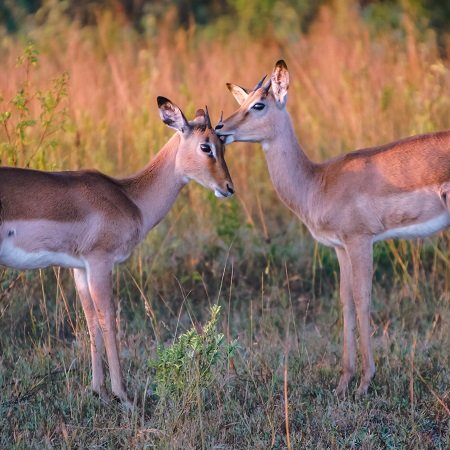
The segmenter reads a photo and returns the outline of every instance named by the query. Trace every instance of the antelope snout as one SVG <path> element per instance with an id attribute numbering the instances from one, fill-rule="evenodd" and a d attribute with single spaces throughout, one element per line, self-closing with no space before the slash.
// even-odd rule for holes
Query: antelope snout
<path id="1" fill-rule="evenodd" d="M 232 182 L 226 182 L 225 189 L 221 188 L 222 189 L 216 188 L 214 191 L 216 197 L 220 198 L 224 198 L 231 197 L 234 193 L 235 191 Z"/>
<path id="2" fill-rule="evenodd" d="M 215 130 L 217 135 L 222 142 L 226 144 L 233 142 L 234 138 L 233 139 L 232 133 L 221 131 L 219 130 L 222 130 L 224 126 L 224 122 L 220 122 L 216 125 Z"/>
<path id="3" fill-rule="evenodd" d="M 218 133 L 216 133 L 220 140 L 226 145 L 232 143 L 234 140 L 234 138 L 232 134 L 230 133 L 231 134 L 216 132 Z"/>

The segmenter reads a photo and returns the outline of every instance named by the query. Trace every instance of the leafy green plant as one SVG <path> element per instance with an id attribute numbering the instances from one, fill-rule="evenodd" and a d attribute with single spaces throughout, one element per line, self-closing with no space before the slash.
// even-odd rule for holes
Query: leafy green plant
<path id="1" fill-rule="evenodd" d="M 31 72 L 38 64 L 38 50 L 30 43 L 24 50 L 23 54 L 17 58 L 17 67 L 25 70 L 25 79 L 20 83 L 20 87 L 11 100 L 7 101 L 0 95 L 0 103 L 6 102 L 0 110 L 0 128 L 3 132 L 3 137 L 0 133 L 1 164 L 29 167 L 32 162 L 39 168 L 43 169 L 47 166 L 45 155 L 47 149 L 55 148 L 58 144 L 58 140 L 54 136 L 59 131 L 64 131 L 67 112 L 62 101 L 67 97 L 68 73 L 53 78 L 51 87 L 46 91 L 33 86 Z"/>
<path id="2" fill-rule="evenodd" d="M 211 309 L 211 318 L 204 326 L 193 327 L 185 333 L 179 336 L 174 344 L 166 348 L 158 348 L 157 357 L 149 361 L 149 365 L 156 370 L 155 382 L 156 386 L 155 391 L 159 397 L 168 397 L 175 400 L 180 399 L 184 393 L 190 394 L 208 387 L 214 378 L 214 367 L 220 361 L 233 355 L 237 345 L 236 341 L 224 344 L 224 334 L 217 332 L 217 324 L 221 307 L 215 304 Z"/>

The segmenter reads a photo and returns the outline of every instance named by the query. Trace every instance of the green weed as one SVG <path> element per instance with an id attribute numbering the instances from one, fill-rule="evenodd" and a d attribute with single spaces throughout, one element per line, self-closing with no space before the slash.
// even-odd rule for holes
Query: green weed
<path id="1" fill-rule="evenodd" d="M 173 400 L 177 400 L 186 393 L 190 395 L 198 390 L 202 391 L 209 387 L 213 379 L 215 366 L 220 362 L 227 361 L 234 353 L 237 345 L 236 341 L 225 344 L 223 334 L 217 331 L 220 309 L 220 305 L 213 305 L 211 309 L 211 319 L 203 326 L 199 324 L 178 337 L 172 345 L 158 349 L 156 358 L 149 361 L 149 366 L 155 369 L 155 376 L 154 380 L 156 393 L 163 401 L 167 397 Z"/>

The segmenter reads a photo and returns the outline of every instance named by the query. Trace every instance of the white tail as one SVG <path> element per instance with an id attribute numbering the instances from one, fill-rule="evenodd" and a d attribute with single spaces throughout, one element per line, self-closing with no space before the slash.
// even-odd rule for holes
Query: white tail
<path id="1" fill-rule="evenodd" d="M 289 75 L 285 61 L 278 61 L 268 83 L 264 86 L 260 84 L 252 91 L 231 84 L 227 85 L 240 105 L 239 110 L 217 125 L 216 130 L 226 144 L 236 141 L 258 142 L 262 144 L 273 184 L 280 198 L 306 225 L 312 234 L 319 242 L 335 248 L 340 266 L 340 296 L 343 309 L 344 331 L 342 373 L 336 392 L 341 393 L 347 390 L 348 384 L 355 372 L 356 354 L 354 331 L 357 317 L 362 357 L 363 373 L 357 394 L 365 394 L 375 371 L 371 348 L 370 313 L 373 262 L 372 249 L 374 241 L 391 238 L 415 238 L 429 235 L 450 226 L 450 131 L 408 138 L 379 147 L 360 150 L 320 163 L 310 161 L 297 141 L 286 107 Z"/>
<path id="2" fill-rule="evenodd" d="M 6 167 L 0 168 L 0 264 L 19 269 L 32 269 L 55 265 L 74 268 L 74 277 L 90 334 L 92 363 L 92 390 L 104 396 L 104 377 L 101 356 L 105 344 L 108 359 L 112 391 L 126 406 L 131 406 L 124 387 L 116 340 L 116 316 L 113 298 L 112 271 L 114 265 L 127 259 L 134 248 L 158 222 L 162 220 L 173 204 L 181 188 L 191 179 L 214 191 L 219 198 L 233 195 L 233 186 L 224 158 L 224 146 L 211 127 L 208 114 L 200 109 L 192 122 L 188 122 L 179 108 L 164 97 L 157 97 L 161 120 L 178 131 L 142 171 L 126 179 L 115 179 L 96 171 L 48 172 Z"/>

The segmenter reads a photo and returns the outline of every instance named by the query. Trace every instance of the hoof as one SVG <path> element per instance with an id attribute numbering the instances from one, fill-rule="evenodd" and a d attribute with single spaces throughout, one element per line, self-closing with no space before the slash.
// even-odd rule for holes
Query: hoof
<path id="1" fill-rule="evenodd" d="M 367 383 L 362 381 L 361 382 L 358 388 L 355 393 L 355 397 L 357 398 L 361 398 L 366 396 L 368 391 L 368 389 L 370 382 Z"/>
<path id="2" fill-rule="evenodd" d="M 110 397 L 107 392 L 103 386 L 102 385 L 99 389 L 95 389 L 91 387 L 92 388 L 87 388 L 87 392 L 91 393 L 89 394 L 91 395 L 97 398 L 98 398 L 106 403 L 109 403 L 110 401 Z"/>
<path id="3" fill-rule="evenodd" d="M 335 395 L 339 396 L 343 396 L 347 393 L 348 389 L 348 386 L 350 382 L 353 377 L 353 373 L 349 373 L 345 374 L 342 374 L 341 376 L 338 384 L 334 391 Z"/>
<path id="4" fill-rule="evenodd" d="M 357 398 L 358 397 L 363 397 L 367 395 L 368 389 L 375 375 L 375 368 L 373 367 L 370 371 L 366 372 L 362 379 L 361 380 L 357 390 L 355 394 Z"/>
<path id="5" fill-rule="evenodd" d="M 134 410 L 134 406 L 133 402 L 129 399 L 126 393 L 123 393 L 119 394 L 113 394 L 114 400 L 118 402 L 125 411 L 129 412 L 133 412 Z"/>

